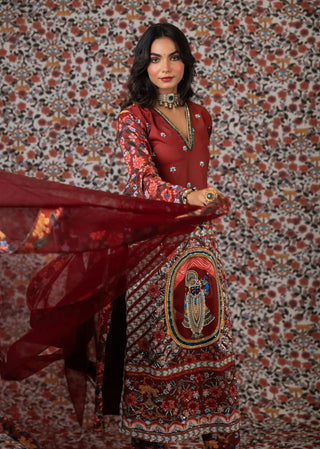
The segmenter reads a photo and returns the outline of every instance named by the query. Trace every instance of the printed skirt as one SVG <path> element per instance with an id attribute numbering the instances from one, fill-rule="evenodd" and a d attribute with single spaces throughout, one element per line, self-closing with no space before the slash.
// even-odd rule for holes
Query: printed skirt
<path id="1" fill-rule="evenodd" d="M 127 341 L 124 372 L 124 383 L 120 411 L 121 419 L 120 430 L 125 434 L 155 442 L 169 442 L 180 441 L 211 433 L 232 433 L 238 431 L 240 418 L 239 413 L 234 354 L 232 348 L 232 339 L 230 313 L 225 276 L 216 244 L 214 232 L 210 224 L 205 224 L 198 228 L 159 266 L 138 282 L 127 292 L 126 301 Z"/>

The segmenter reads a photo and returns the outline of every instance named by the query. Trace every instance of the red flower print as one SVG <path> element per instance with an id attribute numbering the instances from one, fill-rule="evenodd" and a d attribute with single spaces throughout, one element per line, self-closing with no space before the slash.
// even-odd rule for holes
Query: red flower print
<path id="1" fill-rule="evenodd" d="M 137 406 L 137 399 L 135 395 L 130 393 L 126 395 L 126 403 L 128 406 L 133 408 Z"/>
<path id="2" fill-rule="evenodd" d="M 172 412 L 175 408 L 175 401 L 170 399 L 162 402 L 161 407 L 164 411 L 168 413 L 168 412 Z"/>
<path id="3" fill-rule="evenodd" d="M 154 339 L 156 342 L 160 342 L 164 340 L 166 334 L 165 333 L 163 330 L 157 330 L 153 333 Z"/>
<path id="4" fill-rule="evenodd" d="M 200 408 L 198 402 L 194 400 L 191 401 L 186 404 L 186 406 L 188 411 L 191 415 L 195 415 L 198 411 Z"/>
<path id="5" fill-rule="evenodd" d="M 192 396 L 192 391 L 189 389 L 185 390 L 183 390 L 180 394 L 181 402 L 184 404 L 192 400 L 193 394 Z"/>
<path id="6" fill-rule="evenodd" d="M 148 288 L 148 292 L 152 298 L 158 298 L 160 293 L 160 290 L 158 285 L 156 284 L 150 284 Z"/>

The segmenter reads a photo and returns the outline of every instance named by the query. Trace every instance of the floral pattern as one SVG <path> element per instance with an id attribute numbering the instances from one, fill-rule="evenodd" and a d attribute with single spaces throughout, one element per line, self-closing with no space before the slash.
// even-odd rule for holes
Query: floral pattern
<path id="1" fill-rule="evenodd" d="M 112 0 L 66 1 L 2 0 L 0 8 L 0 68 L 1 72 L 0 123 L 0 163 L 2 169 L 34 177 L 122 193 L 128 178 L 120 150 L 116 144 L 116 119 L 132 59 L 132 50 L 139 36 L 150 22 L 166 20 L 177 25 L 188 34 L 197 63 L 194 98 L 208 109 L 213 118 L 211 142 L 210 177 L 216 187 L 232 199 L 232 213 L 215 223 L 229 282 L 242 414 L 242 440 L 245 448 L 268 448 L 313 449 L 319 446 L 319 320 L 316 302 L 319 290 L 318 259 L 316 248 L 319 244 L 319 82 L 318 65 L 320 40 L 318 30 L 319 0 L 242 0 L 235 2 L 216 0 L 201 2 L 197 0 L 129 1 Z M 127 438 L 116 433 L 99 436 L 89 430 L 92 417 L 88 406 L 85 428 L 77 443 L 68 443 L 78 431 L 62 378 L 55 366 L 22 383 L 1 382 L 1 409 L 28 430 L 46 447 L 106 447 L 128 447 Z M 13 257 L 1 255 L 1 302 L 12 311 L 13 321 L 1 324 L 1 345 L 14 340 L 27 326 L 28 315 L 24 308 L 24 294 L 31 272 L 48 261 L 48 256 L 34 256 L 32 263 L 22 255 Z M 41 422 L 49 419 L 53 433 L 43 434 Z M 32 411 L 25 409 L 24 395 L 34 398 Z M 201 447 L 196 441 L 187 447 Z"/>
<path id="2" fill-rule="evenodd" d="M 124 385 L 121 408 L 121 428 L 124 433 L 147 440 L 159 442 L 169 442 L 188 440 L 211 432 L 236 433 L 239 428 L 239 408 L 234 354 L 232 347 L 229 300 L 225 284 L 225 278 L 219 254 L 215 246 L 215 237 L 210 225 L 200 227 L 162 263 L 129 289 L 126 296 L 127 318 L 127 344 L 124 374 Z M 171 322 L 183 312 L 185 297 L 184 281 L 188 267 L 201 276 L 207 283 L 208 273 L 215 274 L 208 289 L 207 305 L 215 309 L 217 323 L 212 331 L 203 329 L 203 335 L 191 336 L 189 332 L 177 339 L 172 330 L 176 325 Z M 148 292 L 159 288 L 159 294 L 154 299 Z M 221 294 L 217 293 L 217 284 L 221 284 Z M 171 292 L 167 285 L 172 284 Z M 175 272 L 178 265 L 180 272 Z"/>

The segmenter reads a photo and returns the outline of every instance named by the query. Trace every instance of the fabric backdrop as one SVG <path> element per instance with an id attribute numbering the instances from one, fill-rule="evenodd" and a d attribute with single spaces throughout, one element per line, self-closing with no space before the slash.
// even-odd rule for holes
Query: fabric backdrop
<path id="1" fill-rule="evenodd" d="M 87 0 L 2 0 L 0 8 L 0 169 L 33 177 L 118 193 L 122 191 L 126 182 L 126 171 L 115 137 L 115 124 L 132 59 L 132 52 L 138 38 L 150 23 L 167 21 L 180 27 L 188 35 L 197 64 L 194 100 L 206 106 L 213 117 L 214 125 L 211 146 L 210 182 L 232 199 L 231 213 L 215 222 L 227 271 L 232 300 L 235 348 L 238 358 L 240 396 L 242 407 L 243 428 L 247 435 L 247 447 L 263 447 L 263 440 L 270 441 L 268 447 L 319 448 L 320 332 L 317 300 L 319 289 L 319 197 L 320 66 L 319 0 L 300 1 L 252 0 L 227 1 L 223 0 Z M 1 345 L 3 349 L 29 327 L 23 298 L 31 273 L 51 258 L 22 256 L 0 257 L 1 295 L 3 303 L 12 309 L 13 321 L 1 324 Z M 55 396 L 54 407 L 48 406 L 46 418 L 37 415 L 36 405 L 31 415 L 24 412 L 22 387 L 19 383 L 1 382 L 1 411 L 24 427 L 32 428 L 41 441 L 41 419 L 52 419 L 63 428 L 69 422 L 60 418 L 69 401 L 63 389 Z M 29 396 L 36 393 L 39 383 L 47 388 L 37 391 L 43 404 L 51 399 L 57 368 L 34 377 L 34 383 L 24 384 Z"/>

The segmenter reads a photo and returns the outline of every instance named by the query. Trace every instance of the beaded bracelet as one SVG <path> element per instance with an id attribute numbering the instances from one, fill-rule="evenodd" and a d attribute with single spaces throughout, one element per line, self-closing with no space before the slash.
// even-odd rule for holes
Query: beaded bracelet
<path id="1" fill-rule="evenodd" d="M 188 204 L 187 199 L 187 197 L 191 192 L 196 190 L 196 188 L 194 187 L 192 188 L 190 188 L 183 191 L 182 194 L 181 199 L 183 204 L 186 205 Z"/>

